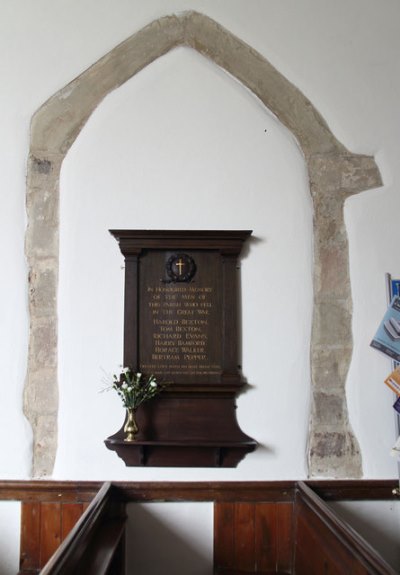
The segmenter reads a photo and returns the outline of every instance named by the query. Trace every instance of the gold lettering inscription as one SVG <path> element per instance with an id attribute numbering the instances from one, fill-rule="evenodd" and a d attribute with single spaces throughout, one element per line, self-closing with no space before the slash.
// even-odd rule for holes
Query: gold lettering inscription
<path id="1" fill-rule="evenodd" d="M 170 374 L 215 375 L 220 373 L 221 367 L 210 359 L 215 356 L 209 342 L 210 330 L 216 327 L 209 323 L 209 318 L 213 311 L 214 288 L 190 285 L 174 285 L 152 286 L 147 287 L 148 308 L 151 315 L 152 328 L 151 332 L 152 348 L 150 353 L 151 361 L 142 364 L 142 369 L 155 372 L 159 371 Z M 181 273 L 180 263 L 184 266 L 183 262 L 178 261 L 176 265 Z"/>

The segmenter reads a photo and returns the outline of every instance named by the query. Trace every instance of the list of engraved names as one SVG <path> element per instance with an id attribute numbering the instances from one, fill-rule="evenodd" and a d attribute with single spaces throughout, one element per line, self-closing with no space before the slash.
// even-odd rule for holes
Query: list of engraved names
<path id="1" fill-rule="evenodd" d="M 146 334 L 147 344 L 147 351 L 146 356 L 140 367 L 147 372 L 162 373 L 173 376 L 180 375 L 219 375 L 221 370 L 218 351 L 215 347 L 215 329 L 219 322 L 216 322 L 217 308 L 216 310 L 214 287 L 210 286 L 198 286 L 188 283 L 173 283 L 166 285 L 160 285 L 146 286 L 143 296 L 143 303 L 146 308 L 145 315 L 150 328 Z"/>

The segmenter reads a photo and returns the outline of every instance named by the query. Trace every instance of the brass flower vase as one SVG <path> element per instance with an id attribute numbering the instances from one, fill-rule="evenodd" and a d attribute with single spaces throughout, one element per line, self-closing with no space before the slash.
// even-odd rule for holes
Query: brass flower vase
<path id="1" fill-rule="evenodd" d="M 136 440 L 136 436 L 138 432 L 138 427 L 135 418 L 135 410 L 132 408 L 127 408 L 127 419 L 124 428 L 124 432 L 126 433 L 125 442 L 132 442 Z"/>

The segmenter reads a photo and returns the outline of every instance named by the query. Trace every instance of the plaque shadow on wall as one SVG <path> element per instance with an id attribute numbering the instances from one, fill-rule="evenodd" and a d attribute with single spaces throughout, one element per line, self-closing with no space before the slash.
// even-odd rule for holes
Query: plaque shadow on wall
<path id="1" fill-rule="evenodd" d="M 238 319 L 238 259 L 245 243 L 251 234 L 249 230 L 217 231 L 147 230 L 109 230 L 117 241 L 125 260 L 124 331 L 124 365 L 147 375 L 154 374 L 160 381 L 171 382 L 161 394 L 141 406 L 137 413 L 139 432 L 134 442 L 125 441 L 124 426 L 116 433 L 105 440 L 106 446 L 117 453 L 127 466 L 208 467 L 235 467 L 250 452 L 255 450 L 257 443 L 240 429 L 236 416 L 236 397 L 245 385 L 238 363 L 239 340 Z"/>

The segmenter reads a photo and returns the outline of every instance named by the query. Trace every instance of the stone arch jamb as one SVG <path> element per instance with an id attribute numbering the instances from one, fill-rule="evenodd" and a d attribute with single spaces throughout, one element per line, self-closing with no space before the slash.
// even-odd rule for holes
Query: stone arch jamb
<path id="1" fill-rule="evenodd" d="M 30 342 L 24 401 L 24 411 L 33 428 L 33 477 L 51 476 L 57 447 L 58 388 L 57 383 L 57 306 L 59 219 L 59 174 L 64 157 L 93 111 L 107 94 L 121 85 L 150 63 L 177 46 L 187 46 L 196 50 L 235 77 L 258 97 L 296 137 L 303 151 L 308 167 L 311 193 L 314 201 L 314 305 L 311 350 L 312 400 L 308 451 L 310 476 L 359 477 L 362 473 L 360 452 L 348 420 L 345 390 L 345 382 L 352 352 L 351 316 L 352 312 L 348 258 L 348 243 L 343 216 L 344 201 L 349 196 L 381 185 L 381 178 L 373 157 L 352 154 L 333 136 L 324 120 L 310 102 L 261 55 L 208 17 L 194 12 L 164 17 L 148 25 L 115 48 L 51 98 L 33 115 L 27 177 L 27 215 L 26 252 L 29 268 Z"/>

